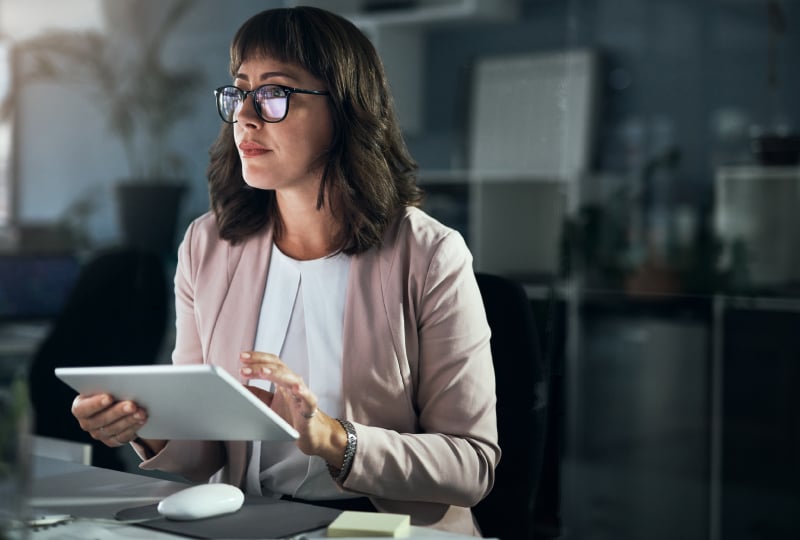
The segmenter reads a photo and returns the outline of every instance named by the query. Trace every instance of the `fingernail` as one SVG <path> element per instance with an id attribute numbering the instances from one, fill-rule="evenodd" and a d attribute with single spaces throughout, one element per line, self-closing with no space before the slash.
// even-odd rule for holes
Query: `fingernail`
<path id="1" fill-rule="evenodd" d="M 240 357 L 243 358 L 247 359 L 251 358 L 251 357 L 250 353 L 246 352 L 242 352 L 244 353 L 241 353 Z"/>
<path id="2" fill-rule="evenodd" d="M 109 396 L 104 396 L 101 400 L 101 405 L 106 406 L 110 405 L 112 400 L 111 399 Z"/>
<path id="3" fill-rule="evenodd" d="M 268 374 L 272 373 L 272 370 L 266 367 L 262 367 L 261 369 L 261 373 L 264 374 Z"/>
<path id="4" fill-rule="evenodd" d="M 248 367 L 245 367 L 241 369 L 241 373 L 244 375 L 248 375 L 252 374 L 252 369 Z"/>
<path id="5" fill-rule="evenodd" d="M 144 414 L 141 412 L 137 412 L 134 414 L 134 418 L 138 420 L 144 419 Z"/>
<path id="6" fill-rule="evenodd" d="M 124 412 L 128 412 L 129 413 L 134 411 L 134 408 L 132 404 L 128 403 L 126 403 L 123 408 Z"/>

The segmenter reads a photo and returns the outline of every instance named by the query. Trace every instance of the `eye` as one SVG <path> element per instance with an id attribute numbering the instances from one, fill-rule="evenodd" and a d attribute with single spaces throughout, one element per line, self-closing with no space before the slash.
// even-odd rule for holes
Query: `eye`
<path id="1" fill-rule="evenodd" d="M 265 99 L 284 98 L 288 95 L 287 91 L 283 88 L 279 86 L 265 86 L 260 90 L 261 97 Z"/>
<path id="2" fill-rule="evenodd" d="M 223 89 L 223 96 L 228 99 L 237 99 L 237 100 L 242 98 L 242 91 L 235 87 L 227 87 Z"/>

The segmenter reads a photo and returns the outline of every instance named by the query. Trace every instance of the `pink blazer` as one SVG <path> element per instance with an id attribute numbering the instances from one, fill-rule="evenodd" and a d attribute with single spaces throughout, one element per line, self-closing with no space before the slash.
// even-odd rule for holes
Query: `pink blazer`
<path id="1" fill-rule="evenodd" d="M 358 450 L 343 490 L 369 497 L 381 511 L 411 514 L 413 524 L 430 526 L 464 534 L 479 534 L 470 509 L 491 490 L 500 453 L 496 427 L 494 374 L 489 344 L 490 332 L 472 267 L 472 258 L 461 236 L 417 209 L 410 208 L 388 228 L 382 247 L 352 258 L 344 315 L 343 362 L 344 417 L 354 423 L 358 438 Z M 180 246 L 175 282 L 176 308 L 176 343 L 172 358 L 175 364 L 212 363 L 223 367 L 238 378 L 238 354 L 253 347 L 272 245 L 270 230 L 235 246 L 219 238 L 213 214 L 205 214 L 190 225 Z M 199 482 L 221 481 L 244 486 L 249 446 L 243 442 L 170 441 L 159 454 L 143 461 L 140 468 L 166 470 Z"/>

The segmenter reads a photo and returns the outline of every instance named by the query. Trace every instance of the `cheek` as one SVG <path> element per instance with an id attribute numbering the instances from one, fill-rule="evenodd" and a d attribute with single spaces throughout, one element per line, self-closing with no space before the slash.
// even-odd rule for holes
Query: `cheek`
<path id="1" fill-rule="evenodd" d="M 238 152 L 238 146 L 242 140 L 245 132 L 243 128 L 241 128 L 239 123 L 233 124 L 232 132 L 234 143 Z"/>
<path id="2" fill-rule="evenodd" d="M 308 134 L 309 140 L 314 146 L 318 154 L 328 151 L 332 144 L 333 140 L 333 129 L 331 121 L 318 122 L 312 131 Z"/>

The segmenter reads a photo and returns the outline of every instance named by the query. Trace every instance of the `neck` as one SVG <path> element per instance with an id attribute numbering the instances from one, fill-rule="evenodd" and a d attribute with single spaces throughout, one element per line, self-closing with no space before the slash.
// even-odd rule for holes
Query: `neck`
<path id="1" fill-rule="evenodd" d="M 332 214 L 327 203 L 320 209 L 316 209 L 316 196 L 312 200 L 306 197 L 302 198 L 294 198 L 278 194 L 277 201 L 283 224 L 283 230 L 281 236 L 275 238 L 275 243 L 282 252 L 292 258 L 299 260 L 309 260 L 316 259 L 329 255 L 339 247 L 338 240 L 341 227 Z"/>

